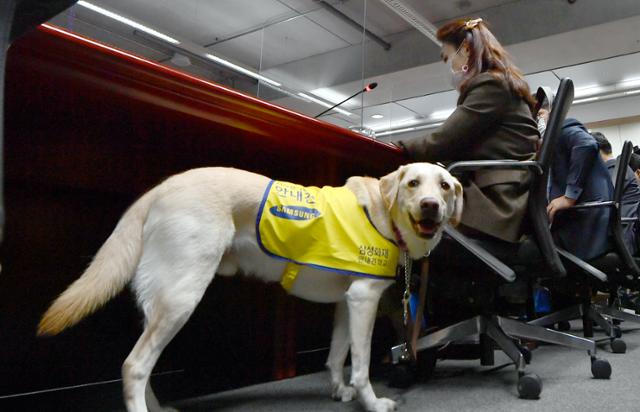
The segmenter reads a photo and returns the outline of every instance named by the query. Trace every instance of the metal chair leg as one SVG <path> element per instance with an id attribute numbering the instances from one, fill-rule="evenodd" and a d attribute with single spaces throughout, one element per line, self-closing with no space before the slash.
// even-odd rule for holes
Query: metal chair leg
<path id="1" fill-rule="evenodd" d="M 611 307 L 599 305 L 594 305 L 593 310 L 603 315 L 608 316 L 612 318 L 624 321 L 640 324 L 640 315 L 628 313 Z"/>
<path id="2" fill-rule="evenodd" d="M 546 328 L 528 323 L 524 323 L 503 317 L 497 317 L 498 323 L 501 327 L 508 335 L 540 341 L 559 345 L 573 348 L 586 350 L 591 355 L 595 355 L 596 351 L 596 343 L 592 340 L 580 337 L 570 334 Z"/>
<path id="3" fill-rule="evenodd" d="M 416 351 L 419 351 L 439 346 L 470 336 L 476 335 L 484 331 L 485 321 L 480 315 L 476 317 L 466 320 L 429 334 L 417 340 L 416 345 Z M 393 363 L 397 363 L 405 352 L 407 348 L 405 344 L 393 346 L 391 350 Z"/>
<path id="4" fill-rule="evenodd" d="M 566 321 L 579 318 L 583 315 L 582 309 L 582 305 L 575 305 L 568 308 L 557 311 L 550 314 L 533 320 L 528 322 L 529 325 L 542 326 L 548 326 L 562 321 Z"/>

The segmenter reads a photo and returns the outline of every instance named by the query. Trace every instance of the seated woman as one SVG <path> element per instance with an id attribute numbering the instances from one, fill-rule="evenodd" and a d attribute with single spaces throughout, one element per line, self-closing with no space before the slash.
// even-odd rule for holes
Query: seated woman
<path id="1" fill-rule="evenodd" d="M 453 86 L 459 93 L 456 109 L 442 126 L 425 136 L 395 142 L 413 161 L 446 162 L 465 160 L 497 160 L 508 159 L 522 161 L 534 159 L 539 136 L 536 122 L 533 116 L 534 100 L 520 70 L 514 65 L 509 56 L 481 19 L 451 21 L 438 30 L 437 37 L 443 43 L 441 53 L 442 61 L 450 67 Z M 485 247 L 487 243 L 516 248 L 522 234 L 522 224 L 526 214 L 529 178 L 528 171 L 512 170 L 481 170 L 469 174 L 463 178 L 465 205 L 459 229 L 469 236 L 480 239 Z M 447 301 L 448 305 L 435 304 L 431 307 L 444 308 L 442 313 L 430 312 L 429 326 L 441 325 L 466 317 L 465 310 L 472 293 L 478 292 L 481 288 L 465 289 L 470 277 L 483 267 L 476 265 L 472 274 L 467 268 L 474 262 L 460 258 L 458 246 L 445 236 L 434 252 L 431 267 L 435 275 L 446 272 L 446 276 L 431 276 L 429 290 L 438 301 Z M 474 301 L 489 304 L 491 299 L 482 297 Z M 396 288 L 390 288 L 389 297 Z"/>
<path id="2" fill-rule="evenodd" d="M 509 56 L 481 19 L 455 20 L 438 29 L 437 36 L 443 44 L 441 54 L 443 61 L 450 66 L 453 85 L 459 93 L 457 107 L 443 125 L 428 135 L 410 140 L 400 140 L 394 144 L 403 148 L 413 161 L 446 162 L 465 160 L 492 160 L 509 159 L 522 161 L 534 158 L 539 134 L 532 114 L 535 103 L 520 70 L 513 64 Z M 465 202 L 461 225 L 462 231 L 468 234 L 482 237 L 486 235 L 507 242 L 516 242 L 520 239 L 522 222 L 525 215 L 528 191 L 528 172 L 509 170 L 483 170 L 472 173 L 463 181 Z"/>

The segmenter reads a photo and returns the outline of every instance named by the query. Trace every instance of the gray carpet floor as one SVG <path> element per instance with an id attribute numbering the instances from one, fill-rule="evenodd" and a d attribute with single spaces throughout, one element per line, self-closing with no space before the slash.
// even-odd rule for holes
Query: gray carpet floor
<path id="1" fill-rule="evenodd" d="M 480 366 L 478 361 L 443 360 L 438 362 L 434 376 L 430 381 L 404 390 L 389 388 L 384 380 L 373 380 L 377 395 L 391 398 L 398 401 L 398 411 L 456 411 L 521 411 L 525 412 L 586 411 L 640 411 L 640 330 L 623 327 L 624 339 L 627 344 L 627 354 L 612 354 L 608 346 L 599 346 L 598 356 L 609 361 L 614 372 L 609 380 L 597 380 L 591 377 L 589 358 L 586 352 L 552 346 L 543 346 L 533 351 L 533 359 L 527 370 L 540 376 L 543 383 L 543 390 L 539 400 L 524 400 L 518 398 L 516 386 L 517 378 L 514 366 L 509 366 L 499 370 Z M 323 372 L 239 389 L 174 403 L 183 412 L 225 411 L 280 412 L 311 412 L 319 411 L 354 412 L 363 410 L 356 401 L 348 403 L 335 402 L 331 400 L 327 373 Z M 496 352 L 496 366 L 507 363 L 508 359 L 500 352 Z"/>

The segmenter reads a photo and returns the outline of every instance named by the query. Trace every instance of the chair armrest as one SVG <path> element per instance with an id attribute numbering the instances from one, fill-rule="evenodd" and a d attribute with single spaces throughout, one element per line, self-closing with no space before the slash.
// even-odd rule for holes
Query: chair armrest
<path id="1" fill-rule="evenodd" d="M 614 201 L 595 201 L 591 202 L 586 202 L 577 204 L 567 209 L 562 209 L 565 210 L 577 210 L 588 209 L 608 207 L 615 207 L 616 205 Z"/>
<path id="2" fill-rule="evenodd" d="M 556 247 L 557 252 L 565 261 L 570 263 L 589 275 L 603 282 L 607 282 L 608 278 L 605 273 L 596 268 L 572 254 L 560 248 Z"/>
<path id="3" fill-rule="evenodd" d="M 516 274 L 511 268 L 507 266 L 484 249 L 471 241 L 464 235 L 456 230 L 448 226 L 444 226 L 444 232 L 488 266 L 489 268 L 509 282 L 513 282 L 516 278 Z"/>
<path id="4" fill-rule="evenodd" d="M 542 174 L 542 169 L 539 163 L 535 161 L 498 160 L 475 160 L 473 161 L 461 161 L 450 164 L 447 169 L 450 173 L 457 172 L 472 171 L 484 169 L 489 169 L 526 170 L 531 170 L 538 174 Z"/>

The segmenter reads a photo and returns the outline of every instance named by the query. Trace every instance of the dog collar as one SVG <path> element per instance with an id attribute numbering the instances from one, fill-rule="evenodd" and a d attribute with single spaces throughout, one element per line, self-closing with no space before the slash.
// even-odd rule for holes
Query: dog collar
<path id="1" fill-rule="evenodd" d="M 402 235 L 396 225 L 392 221 L 392 226 L 396 239 L 397 244 L 398 246 L 401 250 L 406 252 L 408 249 L 407 245 L 402 236 Z"/>

